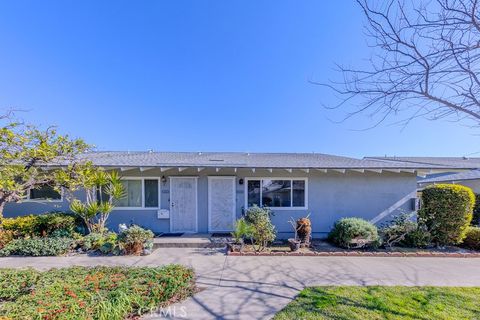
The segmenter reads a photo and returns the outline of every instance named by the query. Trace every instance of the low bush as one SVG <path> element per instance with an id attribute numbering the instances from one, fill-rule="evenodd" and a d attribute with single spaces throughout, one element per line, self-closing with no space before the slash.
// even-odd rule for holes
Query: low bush
<path id="1" fill-rule="evenodd" d="M 8 243 L 4 248 L 0 250 L 0 256 L 20 255 L 21 256 L 56 256 L 66 254 L 71 248 L 74 240 L 70 238 L 49 238 L 45 237 L 43 238 L 25 238 L 15 239 Z"/>
<path id="2" fill-rule="evenodd" d="M 241 218 L 235 221 L 234 230 L 231 234 L 235 243 L 239 244 L 244 242 L 244 238 L 250 238 L 253 231 L 252 225 L 247 222 L 246 222 L 244 218 Z"/>
<path id="3" fill-rule="evenodd" d="M 77 241 L 77 246 L 81 248 L 84 251 L 99 251 L 105 254 L 119 254 L 118 243 L 118 238 L 116 233 L 110 232 L 106 233 L 91 233 L 78 240 Z"/>
<path id="4" fill-rule="evenodd" d="M 466 232 L 466 235 L 463 241 L 462 246 L 466 248 L 476 250 L 480 250 L 480 227 L 469 227 Z"/>
<path id="5" fill-rule="evenodd" d="M 390 248 L 397 245 L 401 246 L 405 242 L 405 238 L 411 233 L 415 231 L 418 227 L 416 222 L 411 220 L 411 214 L 401 214 L 395 218 L 385 226 L 379 229 L 379 234 L 382 240 L 383 245 Z"/>
<path id="6" fill-rule="evenodd" d="M 4 230 L 0 229 L 0 250 L 13 240 L 13 232 L 9 230 Z"/>
<path id="7" fill-rule="evenodd" d="M 328 237 L 330 241 L 343 248 L 362 247 L 367 247 L 369 246 L 374 247 L 378 245 L 380 241 L 377 228 L 375 225 L 361 218 L 343 218 L 336 222 Z"/>
<path id="8" fill-rule="evenodd" d="M 141 315 L 186 298 L 195 292 L 195 276 L 193 270 L 179 265 L 167 265 L 169 266 L 152 268 L 146 267 L 96 267 L 90 268 L 78 267 L 54 269 L 44 272 L 38 272 L 30 269 L 26 270 L 0 269 L 0 318 L 5 317 L 9 319 L 107 319 L 111 320 L 136 319 Z"/>
<path id="9" fill-rule="evenodd" d="M 6 218 L 2 219 L 2 225 L 3 229 L 12 231 L 16 237 L 40 237 L 49 236 L 53 233 L 59 230 L 63 230 L 64 235 L 72 236 L 75 231 L 78 222 L 74 216 L 64 213 L 46 213 L 48 214 L 31 215 L 21 216 L 13 218 Z"/>
<path id="10" fill-rule="evenodd" d="M 265 249 L 268 244 L 276 239 L 276 231 L 274 226 L 271 221 L 271 217 L 273 214 L 270 209 L 263 207 L 253 206 L 246 211 L 245 217 L 245 221 L 252 226 L 251 235 L 253 239 L 256 246 L 256 250 L 259 251 Z"/>
<path id="11" fill-rule="evenodd" d="M 401 214 L 393 219 L 393 220 L 379 230 L 379 234 L 383 245 L 388 248 L 395 246 L 420 248 L 428 246 L 430 243 L 430 235 L 424 223 L 420 219 L 418 222 L 411 219 L 412 215 L 410 214 Z"/>
<path id="12" fill-rule="evenodd" d="M 132 226 L 127 229 L 121 232 L 118 236 L 118 242 L 120 247 L 124 252 L 126 254 L 130 254 L 139 255 L 143 253 L 144 249 L 151 249 L 153 246 L 153 239 L 154 235 L 152 231 L 144 229 L 138 226 Z"/>
<path id="13" fill-rule="evenodd" d="M 470 224 L 475 203 L 475 196 L 472 190 L 465 186 L 449 184 L 440 184 L 427 187 L 422 191 L 422 206 L 418 213 L 419 218 L 424 222 L 431 236 L 431 241 L 438 246 L 453 245 L 461 243 L 465 235 L 467 228 Z"/>

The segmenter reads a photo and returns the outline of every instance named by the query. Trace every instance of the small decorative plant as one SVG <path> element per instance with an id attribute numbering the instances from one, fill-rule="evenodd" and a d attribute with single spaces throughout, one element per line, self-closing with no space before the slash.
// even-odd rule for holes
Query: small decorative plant
<path id="1" fill-rule="evenodd" d="M 231 234 L 233 239 L 233 243 L 229 244 L 230 251 L 237 251 L 239 252 L 243 250 L 244 246 L 244 238 L 248 238 L 252 236 L 253 229 L 251 225 L 250 224 L 246 222 L 244 218 L 240 218 L 242 219 L 238 219 L 235 223 L 235 228 L 233 232 Z"/>
<path id="2" fill-rule="evenodd" d="M 310 214 L 307 217 L 301 218 L 296 221 L 296 226 L 298 237 L 300 241 L 302 246 L 308 247 L 310 245 L 311 233 L 312 231 L 311 222 L 309 218 Z"/>

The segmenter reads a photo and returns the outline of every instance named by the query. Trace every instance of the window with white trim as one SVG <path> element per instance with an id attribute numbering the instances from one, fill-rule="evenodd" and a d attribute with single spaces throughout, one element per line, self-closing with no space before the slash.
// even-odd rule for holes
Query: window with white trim
<path id="1" fill-rule="evenodd" d="M 250 207 L 254 205 L 261 206 L 266 206 L 272 208 L 306 208 L 307 199 L 306 198 L 306 179 L 289 179 L 281 178 L 277 179 L 265 178 L 254 178 L 250 179 L 247 179 L 247 206 Z"/>
<path id="2" fill-rule="evenodd" d="M 121 199 L 116 200 L 115 205 L 119 208 L 159 208 L 159 197 L 160 193 L 159 186 L 159 179 L 142 178 L 140 179 L 123 179 L 122 181 L 125 191 L 125 197 Z"/>
<path id="3" fill-rule="evenodd" d="M 35 187 L 29 190 L 27 194 L 27 200 L 46 201 L 62 201 L 62 197 L 61 193 L 56 190 L 53 186 L 46 184 Z"/>

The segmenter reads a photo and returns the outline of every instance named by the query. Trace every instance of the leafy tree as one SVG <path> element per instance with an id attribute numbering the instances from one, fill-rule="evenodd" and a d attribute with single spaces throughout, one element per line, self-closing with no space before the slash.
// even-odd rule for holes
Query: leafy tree
<path id="1" fill-rule="evenodd" d="M 10 202 L 17 202 L 23 200 L 29 190 L 34 189 L 46 184 L 52 186 L 58 190 L 63 186 L 59 178 L 59 171 L 62 176 L 75 176 L 77 170 L 83 166 L 83 161 L 77 156 L 90 148 L 82 139 L 72 139 L 68 136 L 58 134 L 55 128 L 50 127 L 45 130 L 11 120 L 13 115 L 9 113 L 0 117 L 0 219 L 2 218 L 5 205 Z"/>

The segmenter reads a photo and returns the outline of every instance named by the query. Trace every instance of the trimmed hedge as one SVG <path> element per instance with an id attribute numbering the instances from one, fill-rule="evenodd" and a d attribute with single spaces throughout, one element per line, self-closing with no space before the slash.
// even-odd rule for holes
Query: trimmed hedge
<path id="1" fill-rule="evenodd" d="M 469 227 L 466 232 L 465 238 L 463 241 L 462 246 L 466 248 L 476 250 L 480 250 L 480 227 Z"/>
<path id="2" fill-rule="evenodd" d="M 62 230 L 66 233 L 72 235 L 77 227 L 77 223 L 76 218 L 72 215 L 64 213 L 46 213 L 48 214 L 31 215 L 21 216 L 13 218 L 6 218 L 2 219 L 2 225 L 3 229 L 12 231 L 16 237 L 23 237 L 27 236 L 32 237 L 42 237 L 51 235 L 54 232 L 60 232 L 57 230 Z"/>
<path id="3" fill-rule="evenodd" d="M 449 184 L 431 185 L 422 191 L 422 206 L 418 213 L 419 218 L 424 222 L 431 236 L 431 242 L 439 246 L 452 245 L 461 243 L 465 236 L 466 231 L 472 219 L 472 215 L 475 204 L 475 196 L 472 190 L 465 186 Z"/>
<path id="4" fill-rule="evenodd" d="M 336 222 L 328 237 L 330 241 L 343 248 L 349 248 L 361 246 L 377 246 L 380 240 L 376 226 L 368 221 L 360 218 L 343 218 Z"/>
<path id="5" fill-rule="evenodd" d="M 193 270 L 179 265 L 168 265 L 163 267 L 76 267 L 57 269 L 41 272 L 31 269 L 0 269 L 0 318 L 13 319 L 107 319 L 111 320 L 138 319 L 140 315 L 153 311 L 184 299 L 191 295 L 195 292 L 195 275 Z M 182 315 L 181 310 L 177 309 L 177 315 Z"/>
<path id="6" fill-rule="evenodd" d="M 70 238 L 48 238 L 25 238 L 15 239 L 8 243 L 4 248 L 0 250 L 0 256 L 8 256 L 12 255 L 27 256 L 56 256 L 65 254 L 69 251 L 71 247 L 74 242 L 74 240 Z"/>
<path id="7" fill-rule="evenodd" d="M 480 194 L 475 194 L 476 202 L 473 211 L 473 216 L 472 220 L 471 225 L 475 226 L 479 226 L 480 224 Z"/>

